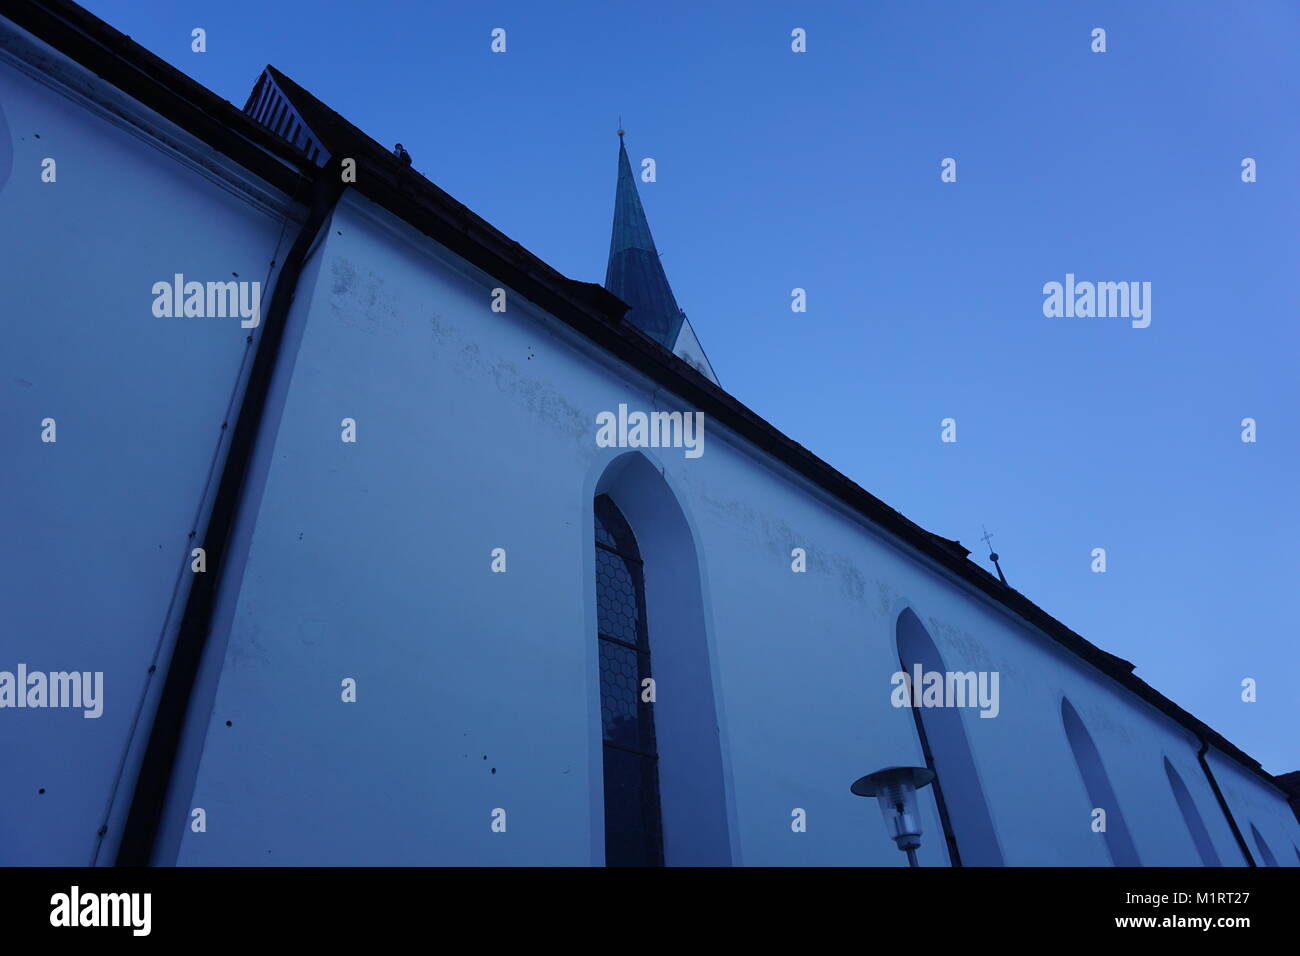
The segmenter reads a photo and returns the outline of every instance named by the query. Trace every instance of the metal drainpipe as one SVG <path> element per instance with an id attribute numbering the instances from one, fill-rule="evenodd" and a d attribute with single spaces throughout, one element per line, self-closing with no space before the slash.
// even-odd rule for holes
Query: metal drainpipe
<path id="1" fill-rule="evenodd" d="M 311 179 L 310 213 L 283 262 L 264 318 L 265 328 L 257 348 L 218 487 L 203 544 L 213 573 L 196 575 L 187 599 L 176 642 L 135 784 L 116 860 L 116 866 L 149 866 L 158 840 L 161 818 L 179 749 L 187 711 L 193 693 L 225 569 L 225 560 L 241 504 L 242 492 L 265 411 L 271 380 L 278 361 L 287 317 L 306 258 L 343 192 L 340 161 L 335 157 Z"/>
<path id="2" fill-rule="evenodd" d="M 1209 748 L 1209 743 L 1205 738 L 1198 735 L 1201 747 L 1197 754 L 1198 760 L 1225 817 L 1249 866 L 1253 867 L 1257 866 L 1242 833 L 1238 826 L 1210 768 L 1205 756 Z"/>

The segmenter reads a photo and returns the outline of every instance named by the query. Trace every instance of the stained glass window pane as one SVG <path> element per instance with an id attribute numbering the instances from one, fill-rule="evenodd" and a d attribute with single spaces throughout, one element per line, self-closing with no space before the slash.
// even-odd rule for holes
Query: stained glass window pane
<path id="1" fill-rule="evenodd" d="M 603 737 L 606 850 L 606 865 L 662 865 L 662 842 L 659 807 L 657 758 L 651 704 L 641 702 L 642 681 L 651 676 L 649 646 L 645 623 L 645 600 L 640 554 L 628 523 L 609 498 L 601 495 L 595 502 L 596 575 L 600 694 Z"/>

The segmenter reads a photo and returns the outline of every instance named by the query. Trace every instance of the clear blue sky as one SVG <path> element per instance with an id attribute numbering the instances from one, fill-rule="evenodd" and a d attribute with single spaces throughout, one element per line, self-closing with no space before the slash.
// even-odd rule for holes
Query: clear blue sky
<path id="1" fill-rule="evenodd" d="M 654 157 L 659 180 L 640 189 L 669 278 L 727 390 L 909 518 L 984 555 L 980 524 L 988 524 L 1011 584 L 1097 645 L 1137 663 L 1137 673 L 1278 773 L 1300 768 L 1300 657 L 1294 613 L 1300 548 L 1297 287 L 1300 235 L 1300 7 L 1291 2 L 753 3 L 625 2 L 518 3 L 82 0 L 93 12 L 240 107 L 265 63 L 273 63 L 383 144 L 404 143 L 421 172 L 567 276 L 603 282 L 612 211 L 620 114 L 633 160 Z M 1070 272 L 1082 279 L 1152 282 L 1152 326 L 1137 330 L 1121 319 L 1044 318 L 1042 286 Z M 1240 442 L 1241 418 L 1258 419 L 1258 443 Z M 958 183 L 939 182 L 942 158 L 958 160 Z M 958 443 L 941 444 L 939 421 L 957 419 Z M 207 29 L 208 52 L 190 53 L 190 29 Z M 492 28 L 507 29 L 507 54 L 489 52 Z M 808 313 L 790 311 L 790 290 L 808 289 Z M 808 30 L 808 53 L 790 52 L 792 28 Z M 1258 703 L 1240 702 L 1242 678 L 1258 680 Z M 1241 183 L 1242 158 L 1257 159 L 1259 182 Z M 1090 572 L 1092 548 L 1108 551 L 1108 573 Z M 1092 28 L 1106 28 L 1108 52 L 1090 52 Z"/>

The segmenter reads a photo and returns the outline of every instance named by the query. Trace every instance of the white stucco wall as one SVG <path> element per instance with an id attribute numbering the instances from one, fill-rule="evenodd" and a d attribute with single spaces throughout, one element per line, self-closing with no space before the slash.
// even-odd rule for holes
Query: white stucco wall
<path id="1" fill-rule="evenodd" d="M 265 282 L 281 236 L 284 215 L 238 182 L 249 175 L 5 22 L 0 22 L 0 133 L 12 146 L 12 166 L 0 186 L 0 265 L 4 343 L 0 350 L 0 525 L 4 536 L 0 594 L 0 670 L 104 672 L 104 714 L 95 720 L 69 709 L 5 709 L 0 719 L 0 864 L 88 864 L 95 858 L 100 824 L 118 820 L 130 788 L 141 733 L 133 737 L 138 711 L 160 682 L 146 680 L 157 652 L 165 657 L 189 580 L 190 531 L 203 523 L 222 448 L 222 425 L 240 384 L 249 333 L 236 319 L 154 318 L 152 285 L 179 273 L 198 281 L 238 278 Z M 56 420 L 57 442 L 42 443 L 42 419 Z M 57 161 L 57 181 L 41 182 L 42 160 Z"/>
<path id="2" fill-rule="evenodd" d="M 664 393 L 512 294 L 506 314 L 490 312 L 492 282 L 402 224 L 349 193 L 340 205 L 300 293 L 292 341 L 278 372 L 276 407 L 242 535 L 241 583 L 204 680 L 212 696 L 189 729 L 194 785 L 188 805 L 206 810 L 207 832 L 189 832 L 181 797 L 168 822 L 181 864 L 584 864 L 601 862 L 600 733 L 596 664 L 591 497 L 618 450 L 595 446 L 595 417 L 602 410 L 680 408 Z M 649 450 L 695 538 L 732 860 L 744 864 L 906 864 L 886 838 L 876 806 L 847 792 L 853 778 L 882 766 L 923 762 L 910 713 L 890 705 L 897 615 L 911 606 L 952 670 L 998 670 L 1002 709 L 995 720 L 962 714 L 1006 863 L 1110 865 L 1060 720 L 1061 697 L 1068 695 L 1097 745 L 1143 864 L 1199 864 L 1163 768 L 1165 755 L 1176 765 L 1225 864 L 1241 861 L 1185 730 L 1060 647 L 889 542 L 795 476 L 710 423 L 703 457 L 688 460 L 680 450 Z M 1294 864 L 1295 822 L 1277 790 L 1220 760 L 1230 801 L 1274 839 L 1280 862 Z M 932 799 L 926 794 L 923 866 L 948 861 Z M 490 573 L 490 551 L 506 548 L 509 572 Z M 792 574 L 790 551 L 807 549 L 808 573 Z M 340 682 L 357 680 L 358 702 L 340 702 Z M 357 421 L 357 443 L 339 440 L 344 417 Z M 807 833 L 791 832 L 793 809 L 808 813 Z M 505 834 L 489 827 L 496 807 L 508 813 Z"/>
<path id="3" fill-rule="evenodd" d="M 1254 779 L 1237 764 L 1214 751 L 1207 758 L 1234 815 L 1257 865 L 1265 865 L 1265 861 L 1252 834 L 1251 826 L 1256 827 L 1274 855 L 1279 866 L 1300 866 L 1300 832 L 1289 806 L 1274 799 L 1267 789 L 1259 787 Z"/>

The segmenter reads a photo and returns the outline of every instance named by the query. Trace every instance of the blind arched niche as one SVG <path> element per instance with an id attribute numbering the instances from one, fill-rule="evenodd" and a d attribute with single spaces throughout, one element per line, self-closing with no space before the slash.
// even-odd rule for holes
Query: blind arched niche
<path id="1" fill-rule="evenodd" d="M 1265 865 L 1275 867 L 1279 865 L 1277 860 L 1271 849 L 1261 834 L 1253 823 L 1251 823 L 1251 829 L 1254 840 Z"/>
<path id="2" fill-rule="evenodd" d="M 1167 757 L 1164 760 L 1164 767 L 1177 803 L 1194 843 L 1205 866 L 1210 867 L 1218 867 L 1222 865 L 1203 821 L 1187 787 Z"/>
<path id="3" fill-rule="evenodd" d="M 1106 816 L 1106 828 L 1103 835 L 1114 866 L 1141 866 L 1140 860 L 1132 840 L 1121 809 L 1097 749 L 1089 732 L 1069 700 L 1063 696 L 1061 706 L 1062 718 L 1068 741 L 1092 807 L 1104 809 Z"/>
<path id="4" fill-rule="evenodd" d="M 1002 866 L 1003 862 L 987 802 L 979 778 L 959 707 L 914 707 L 912 711 L 927 766 L 936 772 L 935 795 L 948 844 L 950 858 L 954 866 Z M 911 678 L 915 664 L 924 672 L 948 673 L 943 659 L 917 615 L 909 608 L 901 613 L 896 623 L 897 650 L 902 672 Z"/>

